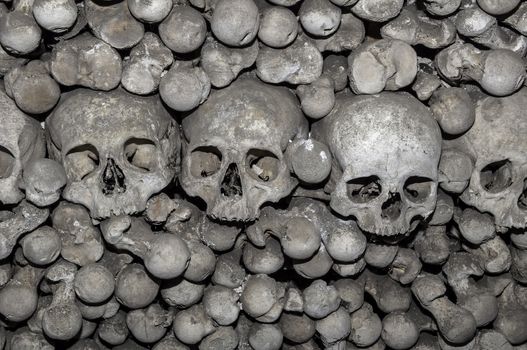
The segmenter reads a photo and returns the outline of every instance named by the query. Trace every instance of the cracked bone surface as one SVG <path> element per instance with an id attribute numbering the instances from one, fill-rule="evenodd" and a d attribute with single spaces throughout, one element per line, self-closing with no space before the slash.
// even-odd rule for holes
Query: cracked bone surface
<path id="1" fill-rule="evenodd" d="M 81 329 L 82 325 L 82 316 L 78 307 L 75 303 L 74 278 L 76 277 L 77 267 L 72 263 L 63 260 L 59 260 L 48 269 L 46 273 L 46 278 L 55 284 L 52 286 L 53 296 L 51 303 L 44 311 L 42 318 L 42 329 L 45 335 L 52 339 L 61 340 L 67 340 L 71 339 L 77 335 Z"/>
<path id="2" fill-rule="evenodd" d="M 20 109 L 29 114 L 38 114 L 46 112 L 52 109 L 56 104 L 60 97 L 60 88 L 58 84 L 50 75 L 49 63 L 38 60 L 34 60 L 23 66 L 14 68 L 7 73 L 4 78 L 4 82 L 7 94 L 14 99 Z"/>
<path id="3" fill-rule="evenodd" d="M 434 49 L 447 46 L 454 42 L 456 33 L 454 23 L 448 19 L 444 20 L 437 20 L 427 17 L 426 14 L 409 6 L 409 7 L 402 10 L 399 16 L 389 22 L 381 28 L 381 35 L 385 38 L 399 39 L 413 46 L 419 44 Z"/>
<path id="4" fill-rule="evenodd" d="M 377 94 L 384 90 L 398 90 L 407 86 L 415 79 L 417 72 L 417 57 L 416 53 L 412 47 L 406 43 L 400 40 L 390 39 L 383 39 L 370 42 L 366 42 L 352 52 L 348 59 L 348 63 L 349 69 L 348 74 L 350 86 L 354 93 L 359 94 Z"/>
<path id="5" fill-rule="evenodd" d="M 94 37 L 88 33 L 84 33 L 71 39 L 59 42 L 53 49 L 50 66 L 50 70 L 53 77 L 58 83 L 67 86 L 79 85 L 98 90 L 110 90 L 116 87 L 121 79 L 122 69 L 122 61 L 120 56 L 116 50 L 108 44 Z"/>
<path id="6" fill-rule="evenodd" d="M 0 0 L 0 350 L 173 350 L 527 350 L 527 71 L 527 2 L 519 0 Z"/>
<path id="7" fill-rule="evenodd" d="M 266 82 L 275 84 L 285 82 L 296 85 L 301 84 L 308 84 L 313 82 L 320 77 L 322 72 L 323 58 L 320 52 L 312 41 L 304 35 L 299 35 L 292 44 L 283 49 L 279 49 L 263 46 L 261 47 L 256 60 L 256 72 L 259 78 Z"/>
<path id="8" fill-rule="evenodd" d="M 475 6 L 464 9 L 456 16 L 456 26 L 458 33 L 469 38 L 474 42 L 482 45 L 485 47 L 493 49 L 508 49 L 524 56 L 527 49 L 527 38 L 522 35 L 517 34 L 511 30 L 498 24 L 496 19 Z"/>
<path id="9" fill-rule="evenodd" d="M 121 82 L 122 86 L 130 92 L 140 95 L 147 95 L 157 90 L 160 82 L 163 71 L 173 63 L 173 54 L 168 48 L 164 46 L 159 37 L 152 33 L 147 32 L 141 41 L 132 49 L 128 58 L 124 60 Z"/>
<path id="10" fill-rule="evenodd" d="M 244 47 L 229 47 L 217 41 L 212 37 L 207 37 L 201 51 L 201 58 L 200 67 L 204 70 L 207 75 L 211 85 L 217 88 L 222 88 L 226 87 L 230 84 L 237 78 L 241 71 L 252 66 L 256 61 L 259 49 L 257 42 Z"/>
<path id="11" fill-rule="evenodd" d="M 185 243 L 182 239 L 173 234 L 154 234 L 146 223 L 140 219 L 133 219 L 128 216 L 116 216 L 101 222 L 101 228 L 105 241 L 120 250 L 126 250 L 141 258 L 149 272 L 155 276 L 162 279 L 168 279 L 175 278 L 181 275 L 187 267 L 190 257 L 190 252 Z"/>
<path id="12" fill-rule="evenodd" d="M 104 41 L 116 49 L 125 49 L 130 48 L 137 44 L 143 37 L 145 32 L 143 24 L 135 19 L 130 12 L 127 1 L 101 3 L 90 0 L 85 0 L 85 13 L 88 24 L 91 30 L 96 37 Z"/>
<path id="13" fill-rule="evenodd" d="M 500 96 L 506 96 L 511 94 L 521 88 L 525 79 L 525 68 L 523 60 L 521 56 L 513 51 L 506 49 L 500 49 L 480 50 L 471 44 L 466 44 L 457 42 L 438 53 L 435 58 L 439 73 L 446 79 L 454 83 L 465 80 L 473 80 L 479 83 L 483 89 L 491 95 Z"/>
<path id="14" fill-rule="evenodd" d="M 450 301 L 445 294 L 447 289 L 440 277 L 433 275 L 427 275 L 416 279 L 412 285 L 412 291 L 421 306 L 431 313 L 436 321 L 438 329 L 442 337 L 449 342 L 455 344 L 463 344 L 469 341 L 474 337 L 477 327 L 476 321 L 472 313 Z"/>
<path id="15" fill-rule="evenodd" d="M 346 13 L 341 16 L 340 24 L 334 34 L 324 37 L 311 36 L 310 39 L 313 40 L 317 48 L 320 52 L 324 52 L 328 51 L 333 52 L 344 52 L 348 50 L 353 50 L 361 44 L 365 37 L 365 27 L 362 21 L 350 13 Z"/>

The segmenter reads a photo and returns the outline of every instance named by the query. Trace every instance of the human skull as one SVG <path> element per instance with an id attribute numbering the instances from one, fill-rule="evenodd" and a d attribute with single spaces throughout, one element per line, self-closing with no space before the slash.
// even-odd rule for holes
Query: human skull
<path id="1" fill-rule="evenodd" d="M 284 153 L 290 142 L 297 138 L 307 137 L 308 125 L 293 94 L 284 88 L 267 85 L 248 78 L 242 78 L 226 88 L 215 92 L 209 98 L 199 109 L 182 122 L 185 139 L 182 166 L 181 182 L 183 189 L 190 195 L 202 198 L 207 203 L 207 213 L 210 217 L 226 221 L 249 221 L 258 217 L 260 207 L 266 202 L 276 202 L 290 193 L 299 182 L 290 175 L 290 168 Z"/>
<path id="2" fill-rule="evenodd" d="M 336 186 L 331 191 L 330 206 L 341 215 L 355 217 L 362 230 L 382 236 L 392 236 L 406 233 L 414 229 L 418 222 L 417 218 L 426 218 L 435 208 L 437 189 L 437 168 L 441 151 L 441 136 L 439 127 L 426 107 L 410 95 L 384 92 L 378 95 L 361 96 L 343 95 L 338 99 L 334 109 L 326 118 L 313 125 L 312 136 L 326 143 L 330 148 L 334 161 L 330 182 Z"/>
<path id="3" fill-rule="evenodd" d="M 68 180 L 62 195 L 66 200 L 86 206 L 94 218 L 104 218 L 111 215 L 130 214 L 143 211 L 150 196 L 158 192 L 171 182 L 176 172 L 177 157 L 179 153 L 179 135 L 174 121 L 162 105 L 157 96 L 143 97 L 132 95 L 122 90 L 102 92 L 81 89 L 76 90 L 65 97 L 46 121 L 48 133 L 48 148 L 51 156 L 63 164 Z"/>
<path id="4" fill-rule="evenodd" d="M 472 158 L 474 165 L 469 184 L 460 197 L 463 202 L 476 208 L 480 211 L 490 213 L 494 216 L 496 226 L 523 228 L 527 227 L 527 137 L 527 126 L 525 115 L 527 108 L 527 88 L 524 88 L 514 94 L 506 97 L 499 97 L 483 96 L 476 102 L 476 115 L 475 122 L 471 129 L 460 137 L 451 141 L 445 141 L 445 148 L 456 148 Z"/>
<path id="5" fill-rule="evenodd" d="M 29 117 L 19 110 L 14 101 L 9 98 L 1 89 L 0 92 L 0 111 L 2 111 L 2 121 L 0 124 L 0 204 L 16 204 L 25 197 L 19 189 L 19 181 L 21 177 L 24 166 L 31 161 L 45 156 L 45 143 L 43 135 L 43 131 L 38 122 Z"/>

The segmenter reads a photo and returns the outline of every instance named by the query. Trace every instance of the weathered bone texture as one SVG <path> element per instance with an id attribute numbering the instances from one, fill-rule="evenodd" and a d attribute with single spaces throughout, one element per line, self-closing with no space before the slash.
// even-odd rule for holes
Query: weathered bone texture
<path id="1" fill-rule="evenodd" d="M 60 42 L 54 47 L 50 64 L 51 73 L 54 79 L 61 84 L 66 86 L 81 85 L 96 90 L 113 90 L 118 84 L 121 79 L 122 67 L 122 63 L 121 58 L 116 50 L 106 43 L 94 37 L 87 32 L 71 39 Z"/>
<path id="2" fill-rule="evenodd" d="M 524 120 L 523 112 L 527 106 L 527 89 L 523 88 L 511 96 L 500 98 L 485 96 L 476 102 L 476 117 L 473 127 L 465 134 L 454 140 L 446 142 L 446 147 L 458 149 L 470 157 L 474 165 L 470 178 L 470 183 L 460 197 L 466 203 L 483 212 L 490 212 L 494 217 L 495 224 L 499 226 L 525 228 L 527 224 L 527 211 L 525 197 L 525 180 L 527 176 L 527 159 L 524 150 L 526 148 L 524 135 L 526 131 L 527 125 Z"/>
<path id="3" fill-rule="evenodd" d="M 87 209 L 80 205 L 69 203 L 63 200 L 51 214 L 53 227 L 59 234 L 62 244 L 61 256 L 66 260 L 80 266 L 83 266 L 98 261 L 102 256 L 104 252 L 104 248 L 99 230 L 93 225 Z"/>
<path id="4" fill-rule="evenodd" d="M 508 49 L 524 56 L 527 50 L 527 37 L 520 35 L 511 30 L 498 24 L 496 18 L 489 15 L 476 6 L 463 9 L 456 17 L 456 26 L 458 33 L 483 46 L 493 49 Z"/>
<path id="5" fill-rule="evenodd" d="M 9 98 L 1 89 L 0 92 L 0 108 L 2 111 L 2 121 L 0 124 L 0 204 L 15 204 L 23 199 L 23 194 L 18 187 L 18 182 L 24 167 L 30 162 L 38 158 L 43 158 L 45 154 L 45 148 L 43 140 L 43 131 L 37 122 L 20 111 L 17 107 L 14 101 Z"/>
<path id="6" fill-rule="evenodd" d="M 0 350 L 175 350 L 527 350 L 527 86 L 527 1 L 515 0 L 0 0 Z"/>
<path id="7" fill-rule="evenodd" d="M 112 215 L 136 213 L 144 210 L 148 199 L 151 195 L 158 192 L 171 182 L 178 162 L 179 136 L 176 123 L 164 109 L 157 97 L 138 97 L 120 90 L 109 92 L 98 92 L 87 90 L 76 90 L 65 97 L 47 120 L 48 132 L 48 149 L 53 158 L 61 162 L 65 169 L 68 181 L 62 195 L 70 201 L 84 205 L 90 209 L 90 214 L 96 218 L 104 218 Z"/>
<path id="8" fill-rule="evenodd" d="M 61 164 L 54 160 L 46 158 L 40 158 L 29 163 L 24 170 L 22 180 L 20 187 L 25 189 L 26 199 L 38 206 L 43 207 L 51 205 L 59 200 L 61 195 L 62 190 L 66 184 L 67 180 L 64 169 Z"/>
<path id="9" fill-rule="evenodd" d="M 84 0 L 86 17 L 89 26 L 95 36 L 117 49 L 121 49 L 130 48 L 137 44 L 142 38 L 144 34 L 144 25 L 133 17 L 128 8 L 126 1 L 114 3 L 101 3 L 90 0 Z"/>
<path id="10" fill-rule="evenodd" d="M 274 7 L 270 7 L 263 11 L 260 21 L 260 25 L 258 35 L 259 40 L 268 46 L 276 48 L 284 47 L 293 42 L 297 35 L 299 25 L 294 13 L 288 9 L 283 7 L 276 6 Z"/>
<path id="11" fill-rule="evenodd" d="M 340 96 L 333 111 L 325 118 L 315 124 L 312 131 L 315 138 L 327 143 L 335 160 L 331 176 L 332 180 L 327 188 L 331 193 L 331 207 L 341 215 L 355 217 L 362 230 L 385 236 L 404 234 L 415 228 L 420 218 L 427 218 L 435 209 L 438 176 L 437 170 L 441 149 L 441 138 L 439 128 L 428 109 L 417 100 L 409 95 L 401 95 L 390 93 L 384 93 L 379 95 L 369 96 L 356 96 L 346 95 Z"/>
<path id="12" fill-rule="evenodd" d="M 308 85 L 301 85 L 297 88 L 296 93 L 301 102 L 302 109 L 305 115 L 311 118 L 319 119 L 327 115 L 332 110 L 335 101 L 334 92 L 334 82 L 329 78 L 325 76 L 321 76 L 319 79 Z"/>
<path id="13" fill-rule="evenodd" d="M 42 31 L 32 14 L 32 9 L 34 5 L 34 0 L 15 0 L 12 5 L 11 11 L 4 10 L 0 18 L 0 43 L 5 50 L 16 55 L 25 55 L 30 53 L 38 48 L 41 41 Z"/>
<path id="14" fill-rule="evenodd" d="M 527 5 L 523 1 L 504 21 L 504 22 L 512 27 L 517 31 L 523 35 L 527 34 L 527 29 L 525 19 L 527 9 Z"/>
<path id="15" fill-rule="evenodd" d="M 122 86 L 127 90 L 132 93 L 140 95 L 146 95 L 156 91 L 159 85 L 163 71 L 173 63 L 173 54 L 168 48 L 164 46 L 159 37 L 152 33 L 147 32 L 141 41 L 131 50 L 130 55 L 123 63 L 123 69 L 121 81 Z"/>
<path id="16" fill-rule="evenodd" d="M 56 104 L 60 97 L 60 88 L 58 84 L 50 75 L 49 63 L 38 60 L 32 60 L 26 66 L 16 67 L 8 72 L 4 78 L 4 82 L 7 94 L 14 99 L 20 109 L 27 113 L 34 114 L 38 114 L 46 112 L 52 109 Z"/>
<path id="17" fill-rule="evenodd" d="M 49 215 L 49 210 L 46 208 L 42 209 L 34 206 L 24 200 L 15 207 L 11 216 L 5 220 L 0 221 L 0 259 L 6 258 L 10 255 L 17 243 L 20 237 L 25 234 L 32 231 L 46 221 Z"/>
<path id="18" fill-rule="evenodd" d="M 338 28 L 335 33 L 327 37 L 311 37 L 319 51 L 324 52 L 328 51 L 335 52 L 341 52 L 356 49 L 365 38 L 365 27 L 362 21 L 350 13 L 346 13 L 341 16 L 340 26 L 339 24 Z"/>
<path id="19" fill-rule="evenodd" d="M 417 57 L 416 53 L 412 47 L 404 42 L 399 40 L 389 39 L 382 39 L 370 42 L 366 42 L 352 52 L 348 59 L 348 64 L 349 68 L 348 75 L 351 89 L 357 94 L 375 94 L 385 90 L 398 90 L 410 84 L 414 79 L 417 73 Z"/>
<path id="20" fill-rule="evenodd" d="M 434 116 L 443 132 L 453 135 L 458 135 L 464 133 L 472 127 L 475 119 L 475 109 L 474 104 L 469 94 L 464 89 L 452 87 L 453 88 L 441 88 L 436 90 L 432 93 L 429 105 Z"/>
<path id="21" fill-rule="evenodd" d="M 37 23 L 43 28 L 56 33 L 61 33 L 68 30 L 69 28 L 73 26 L 77 19 L 78 11 L 74 0 L 35 0 L 33 4 L 32 13 Z"/>
<path id="22" fill-rule="evenodd" d="M 21 66 L 27 62 L 30 61 L 26 58 L 12 55 L 5 51 L 3 47 L 0 44 L 0 76 L 3 76 L 12 69 Z"/>
<path id="23" fill-rule="evenodd" d="M 436 321 L 440 334 L 447 342 L 455 344 L 463 344 L 469 341 L 474 337 L 476 330 L 476 321 L 471 313 L 467 310 L 454 304 L 444 295 L 446 291 L 446 287 L 438 276 L 432 275 L 419 277 L 412 285 L 412 291 L 414 295 L 418 300 L 421 306 L 431 313 Z"/>
<path id="24" fill-rule="evenodd" d="M 222 42 L 227 45 L 237 47 L 244 46 L 253 41 L 257 34 L 260 20 L 258 8 L 252 0 L 217 0 L 210 23 L 212 33 Z"/>
<path id="25" fill-rule="evenodd" d="M 51 227 L 47 226 L 42 226 L 24 237 L 21 242 L 22 250 L 24 257 L 33 264 L 43 266 L 48 265 L 56 260 L 60 255 L 62 244 L 58 232 Z"/>
<path id="26" fill-rule="evenodd" d="M 425 101 L 429 99 L 435 90 L 436 90 L 441 86 L 442 82 L 436 70 L 433 65 L 433 63 L 430 59 L 418 57 L 418 67 L 416 77 L 412 85 L 412 89 L 415 93 L 417 98 L 422 101 Z"/>
<path id="27" fill-rule="evenodd" d="M 206 22 L 200 13 L 196 10 L 189 6 L 175 6 L 167 17 L 159 26 L 159 34 L 165 45 L 175 52 L 182 54 L 191 52 L 199 48 L 204 42 L 207 33 Z"/>
<path id="28" fill-rule="evenodd" d="M 294 98 L 286 89 L 268 86 L 248 79 L 241 80 L 227 88 L 212 94 L 206 102 L 194 113 L 182 121 L 185 140 L 181 179 L 182 186 L 188 194 L 202 198 L 207 204 L 207 213 L 212 217 L 224 220 L 253 220 L 258 216 L 260 206 L 265 202 L 275 202 L 288 195 L 298 183 L 291 175 L 284 154 L 291 140 L 307 136 L 307 122 L 302 115 L 298 105 Z"/>
<path id="29" fill-rule="evenodd" d="M 490 94 L 497 96 L 506 96 L 511 94 L 521 88 L 525 80 L 525 67 L 520 55 L 510 50 L 504 49 L 480 50 L 471 44 L 465 44 L 461 42 L 457 42 L 438 53 L 435 58 L 436 65 L 440 74 L 447 80 L 456 83 L 462 81 L 468 81 L 473 80 L 479 83 L 484 90 Z"/>
<path id="30" fill-rule="evenodd" d="M 42 318 L 42 329 L 45 335 L 52 339 L 61 340 L 69 340 L 76 336 L 82 328 L 82 316 L 78 307 L 75 303 L 75 293 L 73 283 L 77 267 L 72 263 L 63 260 L 59 260 L 46 272 L 46 278 L 52 282 L 53 298 L 50 304 L 44 311 Z"/>
<path id="31" fill-rule="evenodd" d="M 44 268 L 36 267 L 29 265 L 20 268 L 9 282 L 0 292 L 0 313 L 9 321 L 19 322 L 28 319 L 37 308 L 38 298 L 37 289 L 40 282 L 44 275 Z"/>
<path id="32" fill-rule="evenodd" d="M 418 342 L 421 332 L 426 331 L 437 331 L 436 326 L 431 317 L 426 314 L 419 309 L 418 306 L 412 303 L 409 310 L 405 312 L 398 311 L 388 314 L 383 320 L 383 327 L 381 335 L 382 338 L 385 343 L 392 348 L 397 349 L 406 349 L 410 348 Z"/>
<path id="33" fill-rule="evenodd" d="M 381 33 L 384 38 L 388 38 L 401 40 L 413 46 L 419 44 L 434 49 L 444 47 L 453 43 L 455 39 L 456 29 L 454 23 L 448 19 L 442 20 L 438 20 L 427 17 L 426 14 L 409 6 L 402 10 L 399 16 L 389 22 L 381 28 Z"/>
<path id="34" fill-rule="evenodd" d="M 453 14 L 460 6 L 463 0 L 424 0 L 423 2 L 426 9 L 430 14 L 440 16 L 447 16 Z"/>
<path id="35" fill-rule="evenodd" d="M 245 47 L 228 47 L 217 41 L 213 37 L 208 37 L 205 42 L 201 50 L 201 66 L 210 80 L 211 85 L 217 88 L 222 88 L 227 86 L 236 79 L 242 70 L 251 67 L 256 61 L 259 50 L 256 42 Z"/>
<path id="36" fill-rule="evenodd" d="M 266 82 L 275 84 L 285 82 L 292 84 L 306 84 L 311 83 L 317 79 L 322 73 L 323 57 L 312 41 L 304 36 L 298 36 L 296 40 L 290 45 L 283 49 L 278 49 L 262 46 L 258 54 L 256 61 L 256 72 L 259 78 Z"/>
<path id="37" fill-rule="evenodd" d="M 341 17 L 341 11 L 340 7 L 336 6 L 328 0 L 304 0 L 298 13 L 300 22 L 305 31 L 314 36 L 321 37 L 329 36 L 335 32 L 339 26 Z"/>
<path id="38" fill-rule="evenodd" d="M 148 23 L 156 23 L 162 21 L 169 14 L 171 10 L 173 5 L 172 1 L 162 0 L 158 0 L 146 2 L 135 0 L 128 0 L 127 2 L 128 8 L 133 16 L 143 22 Z"/>
<path id="39" fill-rule="evenodd" d="M 161 79 L 159 89 L 160 95 L 164 102 L 171 108 L 175 110 L 184 112 L 193 110 L 207 99 L 211 88 L 211 83 L 205 71 L 200 67 L 193 67 L 183 62 L 175 62 L 170 69 Z"/>
<path id="40" fill-rule="evenodd" d="M 186 245 L 180 238 L 175 235 L 169 234 L 154 234 L 146 223 L 139 219 L 134 220 L 128 216 L 115 216 L 101 223 L 101 229 L 104 237 L 107 243 L 111 244 L 120 250 L 127 250 L 143 259 L 145 266 L 151 274 L 159 278 L 166 279 L 170 279 L 178 277 L 187 268 L 190 257 L 190 253 Z"/>
<path id="41" fill-rule="evenodd" d="M 403 7 L 404 1 L 402 0 L 358 0 L 351 10 L 357 16 L 365 20 L 377 22 L 384 22 L 392 18 L 397 16 Z"/>
<path id="42" fill-rule="evenodd" d="M 271 234 L 279 239 L 285 254 L 294 259 L 306 259 L 312 257 L 319 249 L 321 244 L 324 244 L 326 250 L 333 259 L 340 262 L 353 262 L 361 256 L 366 248 L 366 239 L 355 223 L 341 220 L 333 216 L 322 202 L 303 198 L 294 198 L 287 211 L 276 211 L 266 207 L 262 211 L 262 215 L 256 224 L 247 229 L 248 238 L 257 246 L 261 247 L 265 246 L 265 236 Z"/>

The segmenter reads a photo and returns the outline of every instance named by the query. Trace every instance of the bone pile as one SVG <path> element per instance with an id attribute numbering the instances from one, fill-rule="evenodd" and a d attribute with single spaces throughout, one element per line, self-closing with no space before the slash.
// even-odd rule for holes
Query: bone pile
<path id="1" fill-rule="evenodd" d="M 525 85 L 527 45 L 527 2 L 516 0 L 0 0 L 0 350 L 103 349 L 296 350 L 527 350 L 527 89 Z"/>

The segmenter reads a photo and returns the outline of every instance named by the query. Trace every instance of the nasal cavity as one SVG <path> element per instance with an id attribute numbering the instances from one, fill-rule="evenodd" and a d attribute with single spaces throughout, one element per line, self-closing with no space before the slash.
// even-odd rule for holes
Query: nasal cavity
<path id="1" fill-rule="evenodd" d="M 390 221 L 394 221 L 398 219 L 401 213 L 401 208 L 402 202 L 399 193 L 393 193 L 389 192 L 389 198 L 382 205 L 381 210 L 382 210 L 381 214 L 382 218 L 386 219 Z"/>
<path id="2" fill-rule="evenodd" d="M 242 185 L 240 176 L 238 168 L 236 164 L 232 163 L 228 167 L 226 171 L 220 187 L 221 194 L 226 197 L 234 197 L 243 195 Z"/>
<path id="3" fill-rule="evenodd" d="M 106 166 L 102 174 L 101 183 L 102 191 L 104 195 L 112 195 L 118 193 L 124 193 L 126 190 L 125 177 L 122 171 L 112 158 L 108 158 Z"/>

